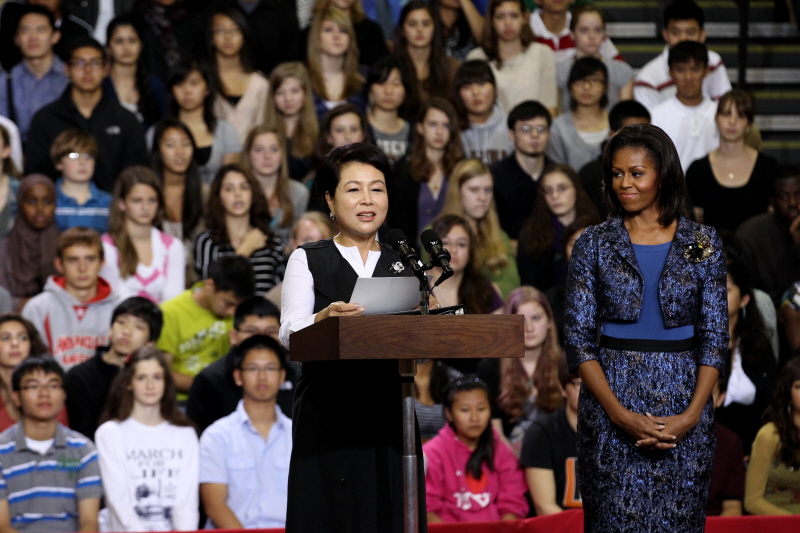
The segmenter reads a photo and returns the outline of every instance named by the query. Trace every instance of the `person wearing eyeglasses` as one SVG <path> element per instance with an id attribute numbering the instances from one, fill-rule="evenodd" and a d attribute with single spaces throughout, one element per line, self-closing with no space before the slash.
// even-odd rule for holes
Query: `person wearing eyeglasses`
<path id="1" fill-rule="evenodd" d="M 18 423 L 0 434 L 0 456 L 4 469 L 0 476 L 0 529 L 5 531 L 36 532 L 50 531 L 55 532 L 98 531 L 98 514 L 103 493 L 97 452 L 92 442 L 83 435 L 60 424 L 57 418 L 64 405 L 66 395 L 63 386 L 64 370 L 52 357 L 28 357 L 12 373 L 12 398 L 23 415 Z"/>
<path id="2" fill-rule="evenodd" d="M 108 72 L 107 50 L 99 42 L 88 37 L 75 43 L 65 70 L 71 82 L 59 98 L 39 110 L 33 117 L 29 131 L 29 140 L 25 148 L 26 173 L 43 173 L 54 179 L 58 177 L 58 172 L 50 156 L 50 149 L 56 137 L 64 130 L 75 128 L 91 133 L 97 142 L 98 148 L 93 180 L 100 189 L 111 192 L 115 179 L 124 168 L 134 165 L 147 165 L 149 161 L 143 129 L 135 115 L 123 107 L 102 89 L 102 83 Z"/>
<path id="3" fill-rule="evenodd" d="M 505 231 L 515 246 L 524 222 L 530 215 L 536 197 L 538 182 L 545 168 L 554 162 L 545 154 L 550 138 L 551 114 L 543 104 L 534 100 L 527 100 L 512 108 L 507 120 L 508 134 L 514 145 L 514 152 L 507 157 L 491 165 L 490 170 L 494 180 L 494 197 L 501 228 Z"/>
<path id="4" fill-rule="evenodd" d="M 600 156 L 602 143 L 608 138 L 609 122 L 607 107 L 608 101 L 608 69 L 601 59 L 587 56 L 576 60 L 571 69 L 568 80 L 568 86 L 570 94 L 569 110 L 555 118 L 552 125 L 551 140 L 547 150 L 547 155 L 557 162 L 567 164 L 576 170 Z"/>
<path id="5" fill-rule="evenodd" d="M 277 404 L 278 393 L 286 378 L 287 352 L 276 339 L 266 335 L 256 335 L 246 340 L 235 349 L 233 378 L 242 391 L 242 397 L 233 413 L 215 422 L 205 430 L 200 441 L 200 494 L 208 520 L 205 528 L 231 529 L 254 528 L 283 528 L 286 520 L 289 464 L 292 448 L 292 422 Z"/>
<path id="6" fill-rule="evenodd" d="M 56 206 L 55 219 L 58 230 L 62 231 L 75 226 L 89 227 L 102 234 L 109 230 L 109 211 L 112 199 L 110 194 L 101 190 L 92 182 L 97 154 L 97 144 L 92 134 L 73 128 L 64 131 L 57 136 L 50 151 L 53 162 L 62 175 L 56 182 Z"/>

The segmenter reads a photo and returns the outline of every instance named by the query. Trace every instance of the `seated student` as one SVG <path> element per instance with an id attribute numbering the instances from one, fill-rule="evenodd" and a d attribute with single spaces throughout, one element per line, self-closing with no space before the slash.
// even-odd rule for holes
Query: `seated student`
<path id="1" fill-rule="evenodd" d="M 21 180 L 17 195 L 17 203 L 19 207 L 14 225 L 7 238 L 0 240 L 0 284 L 10 293 L 14 300 L 14 309 L 19 310 L 28 299 L 39 294 L 42 290 L 49 276 L 55 273 L 56 242 L 58 238 L 58 231 L 55 224 L 56 191 L 52 179 L 40 174 L 28 176 Z"/>
<path id="2" fill-rule="evenodd" d="M 386 154 L 392 165 L 407 154 L 413 139 L 413 128 L 411 123 L 400 116 L 401 110 L 405 104 L 408 81 L 404 76 L 402 65 L 398 59 L 389 56 L 382 59 L 373 65 L 368 73 L 365 90 L 369 101 L 367 117 L 370 136 L 378 147 Z"/>
<path id="3" fill-rule="evenodd" d="M 536 195 L 539 180 L 545 168 L 554 163 L 546 155 L 552 121 L 551 113 L 538 101 L 525 101 L 513 108 L 509 114 L 507 122 L 508 134 L 514 145 L 514 151 L 507 157 L 491 165 L 490 169 L 494 180 L 494 198 L 501 227 L 515 243 L 524 222 L 530 214 Z"/>
<path id="4" fill-rule="evenodd" d="M 467 59 L 488 60 L 497 81 L 498 100 L 506 113 L 522 102 L 531 100 L 538 101 L 546 105 L 550 113 L 557 114 L 558 106 L 557 71 L 553 51 L 547 45 L 537 42 L 528 23 L 529 14 L 523 0 L 491 0 L 487 8 L 487 22 L 484 27 L 482 47 L 475 48 L 467 55 Z"/>
<path id="5" fill-rule="evenodd" d="M 51 358 L 30 357 L 16 368 L 12 376 L 13 397 L 22 414 L 20 422 L 0 434 L 0 461 L 2 468 L 0 491 L 0 528 L 6 531 L 30 532 L 55 531 L 61 532 L 98 531 L 98 514 L 102 489 L 97 455 L 94 445 L 88 438 L 58 423 L 57 417 L 64 405 L 63 368 Z"/>
<path id="6" fill-rule="evenodd" d="M 569 508 L 582 508 L 576 467 L 577 463 L 577 440 L 578 398 L 582 382 L 579 376 L 569 372 L 565 357 L 561 357 L 558 366 L 558 376 L 562 395 L 566 398 L 565 405 L 552 413 L 546 413 L 536 418 L 526 431 L 523 441 L 520 459 L 537 516 L 558 513 Z"/>
<path id="7" fill-rule="evenodd" d="M 676 147 L 684 173 L 693 162 L 703 157 L 719 146 L 719 134 L 716 127 L 715 119 L 717 104 L 702 92 L 702 81 L 708 73 L 708 52 L 703 44 L 692 41 L 684 41 L 673 46 L 669 52 L 669 74 L 675 83 L 676 94 L 655 106 L 651 110 L 652 123 L 662 129 L 669 135 Z"/>
<path id="8" fill-rule="evenodd" d="M 103 530 L 118 531 L 156 531 L 195 530 L 199 521 L 197 488 L 199 461 L 198 437 L 188 418 L 178 409 L 174 384 L 164 354 L 153 346 L 145 346 L 131 353 L 112 385 L 102 423 L 96 433 L 96 443 L 104 491 L 107 519 Z"/>
<path id="9" fill-rule="evenodd" d="M 124 169 L 116 181 L 114 188 L 114 198 L 111 208 L 109 233 L 102 236 L 104 250 L 107 260 L 100 274 L 112 285 L 121 299 L 136 295 L 146 297 L 157 303 L 161 303 L 181 293 L 185 288 L 185 268 L 184 247 L 182 241 L 159 230 L 164 211 L 164 202 L 160 184 L 153 171 L 144 166 L 136 165 Z"/>
<path id="10" fill-rule="evenodd" d="M 609 125 L 609 138 L 615 134 L 621 128 L 632 124 L 643 123 L 650 123 L 650 113 L 643 105 L 634 100 L 627 100 L 618 103 L 611 108 L 608 115 Z M 603 195 L 602 153 L 598 158 L 585 164 L 578 172 L 585 191 L 589 195 L 603 220 L 607 217 L 607 207 Z"/>
<path id="11" fill-rule="evenodd" d="M 237 306 L 254 295 L 255 289 L 254 273 L 249 261 L 242 256 L 223 256 L 209 265 L 207 280 L 198 282 L 176 297 L 161 304 L 164 321 L 162 333 L 157 342 L 158 348 L 172 355 L 172 369 L 180 399 L 185 400 L 194 378 L 205 367 L 224 356 L 229 350 L 229 332 L 233 325 L 232 317 Z"/>
<path id="12" fill-rule="evenodd" d="M 111 384 L 129 355 L 143 346 L 155 344 L 160 335 L 163 322 L 162 312 L 150 299 L 136 296 L 123 301 L 113 310 L 109 336 L 109 345 L 96 348 L 95 356 L 82 363 L 71 368 L 66 374 L 64 385 L 67 396 L 66 405 L 69 416 L 70 427 L 94 440 L 94 435 L 107 400 Z"/>
<path id="13" fill-rule="evenodd" d="M 635 77 L 634 98 L 652 111 L 655 106 L 676 94 L 676 86 L 669 73 L 668 59 L 669 49 L 683 41 L 705 42 L 707 37 L 704 27 L 705 18 L 702 8 L 692 0 L 675 0 L 664 10 L 664 25 L 662 31 L 662 37 L 666 43 L 663 52 L 642 67 Z M 732 89 L 725 66 L 719 53 L 708 51 L 708 74 L 702 83 L 702 93 L 714 101 Z"/>
<path id="14" fill-rule="evenodd" d="M 716 445 L 714 461 L 709 488 L 707 516 L 737 516 L 743 514 L 743 507 L 745 476 L 743 445 L 738 435 L 720 423 L 715 421 L 716 435 Z M 728 379 L 721 375 L 712 392 L 715 409 L 719 409 L 724 404 Z"/>
<path id="15" fill-rule="evenodd" d="M 490 422 L 490 407 L 489 394 L 486 384 L 473 375 L 458 379 L 450 388 L 444 402 L 444 413 L 448 422 L 437 435 L 423 446 L 426 462 L 426 495 L 428 522 L 482 522 L 517 519 L 527 516 L 529 507 L 524 495 L 526 491 L 522 473 L 515 454 L 501 438 Z"/>
<path id="16" fill-rule="evenodd" d="M 12 377 L 14 369 L 30 356 L 44 356 L 49 357 L 48 351 L 35 327 L 27 320 L 17 314 L 11 313 L 2 313 L 0 317 L 0 432 L 14 425 L 22 416 L 12 399 Z M 61 424 L 69 425 L 66 409 L 62 409 L 58 416 L 58 420 Z"/>
<path id="17" fill-rule="evenodd" d="M 570 9 L 575 0 L 562 1 L 558 0 L 535 0 L 537 8 L 530 17 L 530 24 L 537 41 L 548 46 L 554 50 L 555 59 L 557 63 L 568 60 L 574 53 L 575 41 L 570 31 L 572 16 Z M 612 59 L 621 57 L 618 51 L 609 38 L 605 39 L 600 50 L 603 58 Z"/>
<path id="18" fill-rule="evenodd" d="M 233 378 L 242 389 L 242 399 L 233 413 L 215 422 L 203 434 L 200 441 L 200 492 L 204 509 L 209 518 L 206 528 L 232 529 L 253 528 L 281 528 L 285 526 L 287 503 L 289 463 L 292 449 L 292 421 L 284 414 L 276 402 L 280 387 L 286 378 L 287 355 L 285 349 L 273 338 L 257 334 L 243 342 L 235 351 Z"/>
<path id="19" fill-rule="evenodd" d="M 32 322 L 45 340 L 53 357 L 66 370 L 94 356 L 95 348 L 107 344 L 108 328 L 113 311 L 119 300 L 108 282 L 98 275 L 105 260 L 100 236 L 93 230 L 78 226 L 67 230 L 58 237 L 55 267 L 61 275 L 49 277 L 42 293 L 30 299 L 22 310 L 22 316 Z"/>
<path id="20" fill-rule="evenodd" d="M 230 333 L 231 351 L 223 358 L 213 363 L 200 372 L 193 381 L 186 406 L 186 413 L 201 433 L 215 421 L 233 412 L 243 396 L 241 388 L 236 385 L 233 375 L 237 347 L 246 340 L 255 335 L 267 335 L 277 340 L 280 326 L 280 311 L 273 303 L 261 297 L 255 296 L 245 301 L 237 307 L 234 316 L 234 326 Z M 297 363 L 292 363 L 287 369 L 287 381 L 281 385 L 277 398 L 277 403 L 290 419 L 292 414 L 293 388 L 299 374 Z"/>
<path id="21" fill-rule="evenodd" d="M 587 56 L 577 60 L 572 64 L 567 83 L 571 95 L 569 109 L 554 119 L 548 149 L 548 156 L 558 163 L 567 164 L 576 170 L 601 155 L 601 145 L 608 137 L 609 126 L 607 106 L 608 70 L 604 62 L 597 58 Z"/>
<path id="22" fill-rule="evenodd" d="M 456 73 L 453 84 L 454 88 L 454 102 L 462 131 L 461 138 L 465 156 L 481 160 L 488 165 L 504 159 L 513 152 L 514 146 L 508 135 L 505 112 L 497 100 L 497 87 L 494 75 L 488 63 L 480 60 L 472 60 L 463 64 Z"/>
<path id="23" fill-rule="evenodd" d="M 97 154 L 97 144 L 92 135 L 84 131 L 72 128 L 64 131 L 56 137 L 50 151 L 53 163 L 62 176 L 56 181 L 56 207 L 55 220 L 59 231 L 63 231 L 71 227 L 78 226 L 88 227 L 102 234 L 108 231 L 109 208 L 111 203 L 111 194 L 101 190 L 92 182 Z"/>
<path id="24" fill-rule="evenodd" d="M 17 195 L 20 184 L 20 172 L 12 154 L 13 148 L 11 142 L 10 130 L 0 123 L 0 238 L 6 238 L 13 227 L 18 211 Z"/>
<path id="25" fill-rule="evenodd" d="M 485 23 L 483 15 L 477 9 L 473 1 L 459 0 L 434 0 L 430 2 L 433 12 L 437 15 L 441 29 L 442 37 L 447 55 L 461 62 L 465 61 L 468 53 L 477 46 L 482 37 Z"/>

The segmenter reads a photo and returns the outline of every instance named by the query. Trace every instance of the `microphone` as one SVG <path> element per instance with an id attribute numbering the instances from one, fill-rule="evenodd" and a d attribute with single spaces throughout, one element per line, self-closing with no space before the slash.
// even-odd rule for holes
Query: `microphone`
<path id="1" fill-rule="evenodd" d="M 427 229 L 422 233 L 420 238 L 425 249 L 432 258 L 433 265 L 438 266 L 442 269 L 443 273 L 433 286 L 437 286 L 444 281 L 449 278 L 454 274 L 453 270 L 449 263 L 451 257 L 449 252 L 444 248 L 440 239 L 437 233 L 431 229 Z"/>
<path id="2" fill-rule="evenodd" d="M 412 269 L 415 275 L 419 278 L 424 274 L 417 251 L 409 245 L 406 237 L 402 231 L 398 229 L 392 229 L 389 233 L 387 238 L 388 242 L 394 251 L 400 255 L 403 263 Z"/>

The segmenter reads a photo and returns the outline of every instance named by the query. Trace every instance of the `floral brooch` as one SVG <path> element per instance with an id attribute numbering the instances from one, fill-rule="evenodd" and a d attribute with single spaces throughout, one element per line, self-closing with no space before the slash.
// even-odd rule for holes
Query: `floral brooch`
<path id="1" fill-rule="evenodd" d="M 404 267 L 402 263 L 398 261 L 398 262 L 393 263 L 390 267 L 390 269 L 393 273 L 397 274 L 401 273 L 404 269 Z"/>
<path id="2" fill-rule="evenodd" d="M 698 231 L 694 233 L 695 242 L 686 245 L 683 253 L 683 257 L 691 261 L 699 263 L 708 259 L 715 251 L 712 245 L 710 237 L 706 234 Z"/>

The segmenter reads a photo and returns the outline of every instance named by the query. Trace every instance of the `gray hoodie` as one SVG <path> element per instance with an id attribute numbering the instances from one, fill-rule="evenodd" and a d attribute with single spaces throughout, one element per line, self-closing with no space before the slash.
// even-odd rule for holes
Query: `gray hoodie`
<path id="1" fill-rule="evenodd" d="M 466 157 L 478 159 L 489 165 L 505 158 L 514 151 L 514 145 L 509 137 L 506 115 L 499 103 L 495 102 L 492 113 L 486 123 L 482 124 L 470 123 L 470 127 L 461 133 L 462 144 Z"/>

